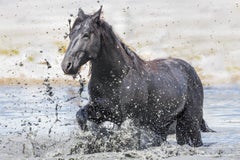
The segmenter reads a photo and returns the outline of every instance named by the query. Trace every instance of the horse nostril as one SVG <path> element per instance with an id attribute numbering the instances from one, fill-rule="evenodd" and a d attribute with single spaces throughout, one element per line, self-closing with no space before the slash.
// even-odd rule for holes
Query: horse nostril
<path id="1" fill-rule="evenodd" d="M 72 63 L 68 63 L 67 68 L 68 72 L 71 68 L 72 66 Z"/>

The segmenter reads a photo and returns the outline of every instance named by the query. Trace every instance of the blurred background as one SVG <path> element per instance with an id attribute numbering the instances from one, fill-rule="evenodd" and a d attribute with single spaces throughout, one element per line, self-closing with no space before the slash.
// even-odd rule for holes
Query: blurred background
<path id="1" fill-rule="evenodd" d="M 69 41 L 68 39 L 64 39 L 64 35 L 69 32 L 68 19 L 74 20 L 78 12 L 78 8 L 82 8 L 86 13 L 92 13 L 98 10 L 101 4 L 103 6 L 103 16 L 106 21 L 113 26 L 114 31 L 145 60 L 150 60 L 156 58 L 175 57 L 183 59 L 187 61 L 194 66 L 201 78 L 205 86 L 240 86 L 240 0 L 180 0 L 176 1 L 162 0 L 123 0 L 119 1 L 105 0 L 40 0 L 0 0 L 0 84 L 6 84 L 37 83 L 48 77 L 61 84 L 66 80 L 71 80 L 72 78 L 63 74 L 60 65 L 62 59 Z M 88 70 L 87 67 L 83 67 L 82 74 L 87 77 Z M 51 68 L 47 66 L 47 61 L 51 66 Z"/>

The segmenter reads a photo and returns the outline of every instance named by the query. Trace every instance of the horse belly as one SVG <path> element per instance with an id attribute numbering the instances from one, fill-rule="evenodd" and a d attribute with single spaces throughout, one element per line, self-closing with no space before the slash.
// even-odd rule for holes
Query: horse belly
<path id="1" fill-rule="evenodd" d="M 168 97 L 164 95 L 164 96 L 161 97 L 161 96 L 155 98 L 154 96 L 153 100 L 147 105 L 149 106 L 148 110 L 149 110 L 148 112 L 152 113 L 152 116 L 150 117 L 155 117 L 152 119 L 156 119 L 160 122 L 164 123 L 167 121 L 171 121 L 171 120 L 176 118 L 176 117 L 184 108 L 185 101 L 181 98 L 185 96 L 169 97 Z"/>
<path id="2" fill-rule="evenodd" d="M 171 79 L 163 81 L 159 80 L 155 81 L 155 83 L 152 87 L 152 89 L 149 95 L 148 106 L 147 111 L 149 114 L 148 118 L 149 117 L 148 121 L 152 122 L 153 121 L 160 126 L 164 127 L 166 126 L 173 121 L 176 117 L 184 108 L 186 101 L 187 90 L 187 86 L 183 85 L 184 83 L 181 85 L 174 79 L 169 78 Z"/>

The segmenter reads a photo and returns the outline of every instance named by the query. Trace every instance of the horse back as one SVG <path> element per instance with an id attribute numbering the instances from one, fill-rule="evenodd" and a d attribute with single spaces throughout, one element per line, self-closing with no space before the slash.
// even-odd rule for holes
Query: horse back
<path id="1" fill-rule="evenodd" d="M 151 89 L 159 89 L 163 90 L 164 89 L 169 91 L 173 90 L 172 92 L 179 90 L 184 91 L 187 89 L 189 74 L 188 72 L 190 65 L 188 66 L 186 62 L 182 60 L 169 58 L 170 59 L 159 59 L 147 62 L 147 71 L 148 75 L 149 87 Z"/>
<path id="2" fill-rule="evenodd" d="M 189 88 L 195 88 L 194 84 L 195 85 L 201 86 L 201 82 L 194 69 L 191 65 L 184 61 L 179 59 L 175 59 L 169 58 L 171 59 L 159 59 L 151 61 L 146 62 L 146 68 L 148 75 L 147 82 L 148 80 L 148 93 L 149 98 L 148 102 L 149 106 L 157 106 L 156 111 L 160 109 L 162 113 L 161 114 L 163 118 L 175 117 L 178 114 L 183 110 L 188 97 L 190 97 L 192 93 L 190 92 Z M 165 112 L 171 113 L 167 115 Z M 198 90 L 194 91 L 198 93 Z M 168 117 L 163 116 L 168 115 Z M 201 98 L 203 97 L 198 97 Z"/>

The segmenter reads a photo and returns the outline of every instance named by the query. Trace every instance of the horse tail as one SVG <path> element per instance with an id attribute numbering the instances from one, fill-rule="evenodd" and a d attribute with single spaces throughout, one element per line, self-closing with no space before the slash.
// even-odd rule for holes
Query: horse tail
<path id="1" fill-rule="evenodd" d="M 202 132 L 217 132 L 213 130 L 206 124 L 206 123 L 204 119 L 202 119 L 202 123 L 200 124 L 200 128 Z"/>

